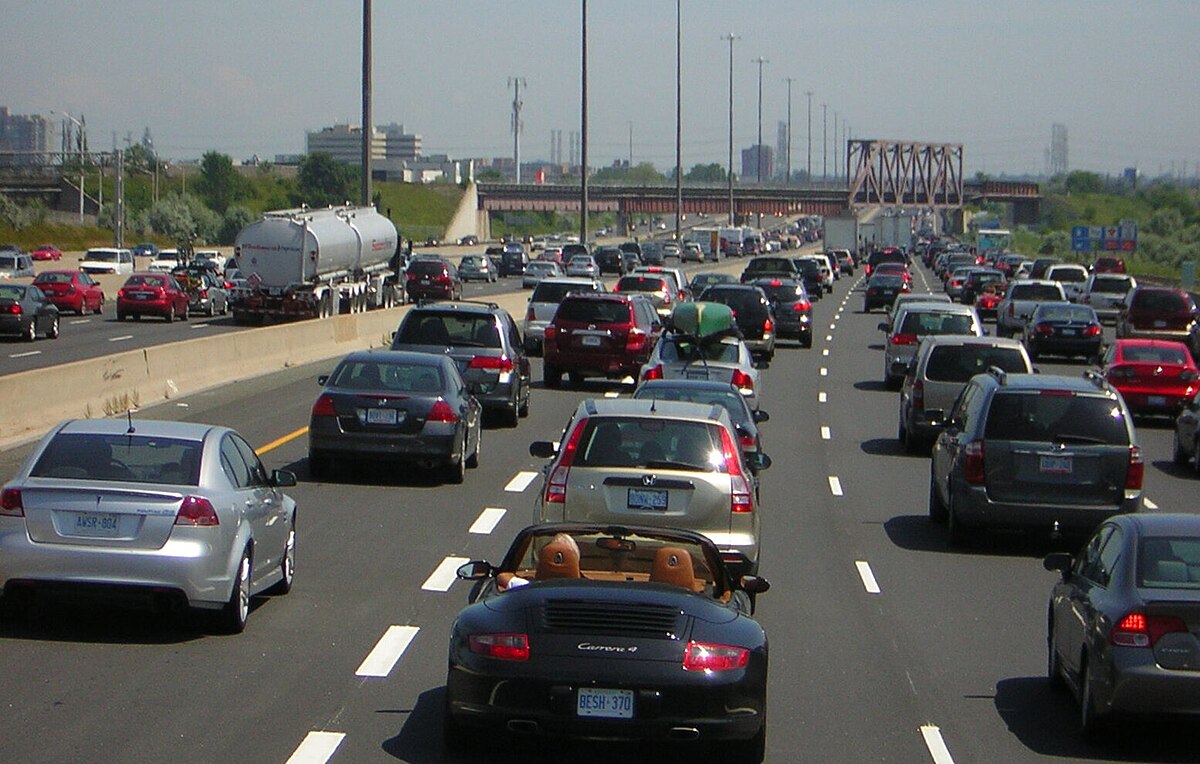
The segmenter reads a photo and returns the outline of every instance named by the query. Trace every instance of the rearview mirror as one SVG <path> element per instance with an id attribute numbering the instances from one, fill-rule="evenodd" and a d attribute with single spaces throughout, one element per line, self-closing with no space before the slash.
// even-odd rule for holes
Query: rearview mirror
<path id="1" fill-rule="evenodd" d="M 329 375 L 320 375 L 317 379 L 318 385 L 325 385 L 329 379 Z"/>
<path id="2" fill-rule="evenodd" d="M 939 428 L 944 428 L 946 424 L 945 410 L 941 409 L 926 409 L 925 414 L 927 423 L 930 427 Z"/>
<path id="3" fill-rule="evenodd" d="M 283 487 L 294 486 L 298 483 L 296 476 L 292 471 L 277 469 L 271 473 L 271 484 L 276 487 Z"/>
<path id="4" fill-rule="evenodd" d="M 769 421 L 770 417 L 769 413 L 767 411 L 760 409 L 755 409 L 752 413 L 752 418 L 755 423 L 763 423 Z"/>
<path id="5" fill-rule="evenodd" d="M 1073 565 L 1073 558 L 1070 553 L 1062 552 L 1055 552 L 1045 556 L 1043 560 L 1043 567 L 1049 571 L 1057 571 L 1064 575 L 1069 573 Z"/>
<path id="6" fill-rule="evenodd" d="M 767 469 L 771 466 L 772 462 L 771 458 L 766 454 L 762 452 L 755 452 L 748 455 L 746 459 L 749 467 L 756 472 Z"/>
<path id="7" fill-rule="evenodd" d="M 876 326 L 879 331 L 885 332 L 889 331 L 889 326 L 887 322 L 881 322 Z"/>
<path id="8" fill-rule="evenodd" d="M 456 574 L 459 579 L 466 580 L 481 580 L 489 577 L 494 573 L 494 569 L 487 561 L 481 560 L 474 560 L 464 564 L 457 569 Z"/>
<path id="9" fill-rule="evenodd" d="M 769 582 L 765 579 L 757 576 L 747 575 L 742 577 L 739 582 L 739 587 L 748 593 L 753 594 L 760 594 L 769 590 L 770 586 Z"/>
<path id="10" fill-rule="evenodd" d="M 764 370 L 770 368 L 770 363 L 763 359 L 758 359 L 753 362 L 753 368 L 757 370 Z"/>
<path id="11" fill-rule="evenodd" d="M 529 452 L 531 456 L 545 459 L 553 457 L 558 453 L 554 443 L 550 441 L 533 441 L 529 447 Z"/>

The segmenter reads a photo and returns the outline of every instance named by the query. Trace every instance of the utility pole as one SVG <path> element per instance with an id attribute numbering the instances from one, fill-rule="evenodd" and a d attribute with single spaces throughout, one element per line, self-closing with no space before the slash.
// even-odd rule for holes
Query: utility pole
<path id="1" fill-rule="evenodd" d="M 374 130 L 372 123 L 372 51 L 371 47 L 372 33 L 372 0 L 363 0 L 362 45 L 362 131 L 361 164 L 362 169 L 360 203 L 364 207 L 372 204 L 372 155 Z"/>
<path id="2" fill-rule="evenodd" d="M 792 142 L 792 85 L 794 78 L 789 77 L 785 79 L 787 86 L 787 127 L 786 150 L 786 169 L 785 184 L 790 185 L 792 178 L 792 156 L 791 152 Z"/>
<path id="3" fill-rule="evenodd" d="M 115 217 L 115 246 L 121 249 L 124 245 L 124 225 L 125 221 L 124 194 L 124 151 L 119 149 L 115 152 L 116 162 L 116 173 L 115 188 L 116 192 Z"/>
<path id="4" fill-rule="evenodd" d="M 720 39 L 729 41 L 729 105 L 728 109 L 729 133 L 728 156 L 728 178 L 729 226 L 733 227 L 735 220 L 735 213 L 733 191 L 733 123 L 734 116 L 733 53 L 735 40 L 740 39 L 731 32 Z"/>
<path id="5" fill-rule="evenodd" d="M 812 101 L 813 91 L 805 91 L 807 102 L 807 182 L 811 187 L 812 181 Z"/>
<path id="6" fill-rule="evenodd" d="M 682 202 L 682 175 L 681 142 L 682 129 L 681 114 L 681 0 L 676 0 L 677 21 L 676 38 L 676 203 L 675 238 L 677 242 L 681 241 Z"/>
<path id="7" fill-rule="evenodd" d="M 516 183 L 521 184 L 520 145 L 519 138 L 523 128 L 523 124 L 520 116 L 523 105 L 520 95 L 521 87 L 527 83 L 523 77 L 510 77 L 507 84 L 514 89 L 514 99 L 512 105 L 512 127 L 514 146 L 513 153 L 516 172 Z"/>
<path id="8" fill-rule="evenodd" d="M 581 164 L 581 198 L 580 221 L 580 243 L 586 245 L 588 238 L 588 165 L 587 151 L 588 143 L 588 101 L 587 88 L 588 84 L 587 67 L 587 0 L 581 0 L 582 7 L 581 48 L 581 142 L 580 146 Z"/>
<path id="9" fill-rule="evenodd" d="M 828 131 L 827 104 L 822 103 L 821 106 L 823 118 L 823 173 L 822 175 L 823 181 L 827 179 L 828 152 Z"/>
<path id="10" fill-rule="evenodd" d="M 757 183 L 762 184 L 762 148 L 762 77 L 763 65 L 769 61 L 761 56 L 751 61 L 758 63 L 758 118 L 757 145 L 755 151 L 757 170 Z M 761 212 L 760 214 L 760 224 L 761 222 Z"/>
<path id="11" fill-rule="evenodd" d="M 633 169 L 633 121 L 628 121 L 628 141 L 629 145 L 628 150 L 629 150 L 628 159 L 628 168 Z"/>
<path id="12" fill-rule="evenodd" d="M 838 125 L 838 115 L 836 111 L 834 111 L 834 124 L 833 129 L 834 151 L 835 176 L 838 172 L 837 167 L 840 160 L 840 152 L 838 146 L 839 134 L 840 136 Z"/>

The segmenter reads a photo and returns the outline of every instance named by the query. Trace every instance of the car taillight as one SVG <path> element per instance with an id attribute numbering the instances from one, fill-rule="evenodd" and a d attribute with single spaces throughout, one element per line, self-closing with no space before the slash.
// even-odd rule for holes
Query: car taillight
<path id="1" fill-rule="evenodd" d="M 891 336 L 891 344 L 896 345 L 908 345 L 915 344 L 919 335 L 906 333 L 898 333 Z"/>
<path id="2" fill-rule="evenodd" d="M 644 349 L 647 339 L 647 334 L 642 330 L 632 326 L 627 332 L 625 348 L 627 352 L 636 353 L 640 352 Z"/>
<path id="3" fill-rule="evenodd" d="M 1139 446 L 1130 446 L 1126 482 L 1124 487 L 1128 490 L 1138 490 L 1142 488 L 1143 483 L 1145 466 L 1142 452 Z"/>
<path id="4" fill-rule="evenodd" d="M 410 272 L 406 274 L 408 280 L 416 280 L 420 277 L 418 273 Z"/>
<path id="5" fill-rule="evenodd" d="M 1110 643 L 1117 646 L 1141 648 L 1153 647 L 1162 636 L 1169 633 L 1185 633 L 1189 631 L 1185 622 L 1177 616 L 1161 615 L 1148 615 L 1138 612 L 1128 613 L 1110 632 L 1109 637 Z"/>
<path id="6" fill-rule="evenodd" d="M 748 374 L 739 369 L 735 369 L 732 374 L 731 379 L 731 384 L 745 394 L 753 391 L 754 387 L 754 379 Z"/>
<path id="7" fill-rule="evenodd" d="M 757 445 L 755 437 L 751 434 L 746 433 L 739 436 L 739 442 L 743 449 L 747 449 L 752 450 L 756 449 Z"/>
<path id="8" fill-rule="evenodd" d="M 792 311 L 798 313 L 811 311 L 811 302 L 804 300 L 794 303 L 793 302 Z"/>
<path id="9" fill-rule="evenodd" d="M 0 515 L 19 517 L 24 517 L 22 496 L 20 489 L 7 488 L 0 491 Z"/>
<path id="10" fill-rule="evenodd" d="M 1043 322 L 1036 325 L 1034 328 L 1035 333 L 1041 335 L 1051 335 L 1054 331 L 1054 327 L 1052 324 Z"/>
<path id="11" fill-rule="evenodd" d="M 923 380 L 917 380 L 913 383 L 911 397 L 912 406 L 916 409 L 923 410 L 924 402 L 924 397 Z"/>
<path id="12" fill-rule="evenodd" d="M 472 635 L 468 636 L 468 644 L 471 652 L 495 659 L 521 662 L 528 661 L 531 653 L 527 634 L 511 633 L 506 634 L 492 634 Z"/>
<path id="13" fill-rule="evenodd" d="M 1137 377 L 1137 372 L 1135 368 L 1131 366 L 1120 366 L 1111 368 L 1106 375 L 1111 380 L 1131 380 Z"/>
<path id="14" fill-rule="evenodd" d="M 910 293 L 911 289 L 908 281 L 902 283 L 901 288 L 900 286 L 900 291 L 906 293 Z"/>
<path id="15" fill-rule="evenodd" d="M 559 330 L 552 324 L 545 327 L 543 336 L 545 341 L 549 341 L 555 338 Z"/>
<path id="16" fill-rule="evenodd" d="M 721 429 L 721 445 L 725 471 L 729 474 L 731 491 L 730 504 L 730 511 L 735 514 L 752 513 L 754 509 L 750 484 L 742 469 L 742 461 L 740 453 L 726 429 Z"/>
<path id="17" fill-rule="evenodd" d="M 536 314 L 535 310 L 531 304 L 527 310 L 525 318 L 527 322 L 531 322 L 536 320 Z"/>
<path id="18" fill-rule="evenodd" d="M 583 431 L 588 422 L 587 417 L 579 421 L 563 447 L 557 463 L 547 479 L 544 500 L 548 503 L 565 503 L 568 475 Z"/>
<path id="19" fill-rule="evenodd" d="M 646 370 L 642 375 L 642 381 L 663 379 L 664 375 L 663 365 L 659 364 Z"/>
<path id="20" fill-rule="evenodd" d="M 188 496 L 183 499 L 175 520 L 175 525 L 202 527 L 210 527 L 219 525 L 219 519 L 212 504 L 207 498 L 196 496 Z"/>
<path id="21" fill-rule="evenodd" d="M 1015 316 L 1015 303 L 1010 302 L 1007 312 L 1010 316 Z"/>
<path id="22" fill-rule="evenodd" d="M 511 372 L 514 368 L 514 362 L 506 355 L 499 356 L 474 356 L 468 364 L 468 368 L 475 369 L 496 370 L 502 372 Z"/>
<path id="23" fill-rule="evenodd" d="M 983 484 L 985 480 L 984 443 L 980 439 L 967 443 L 964 449 L 964 478 L 967 483 L 976 485 Z"/>
<path id="24" fill-rule="evenodd" d="M 163 287 L 159 287 L 157 290 L 157 296 L 160 298 L 165 298 L 167 293 L 166 289 Z"/>
<path id="25" fill-rule="evenodd" d="M 687 671 L 720 671 L 744 668 L 748 662 L 749 652 L 747 648 L 726 645 L 705 643 L 690 641 L 687 646 L 683 662 L 683 669 Z"/>
<path id="26" fill-rule="evenodd" d="M 322 394 L 313 405 L 312 412 L 312 416 L 336 416 L 333 397 L 327 394 Z"/>
<path id="27" fill-rule="evenodd" d="M 447 401 L 443 399 L 439 398 L 434 404 L 426 418 L 426 422 L 450 423 L 454 423 L 458 421 L 458 417 Z"/>
<path id="28" fill-rule="evenodd" d="M 22 311 L 20 304 L 15 303 L 5 308 L 5 312 L 15 315 L 20 315 Z"/>
<path id="29" fill-rule="evenodd" d="M 878 294 L 878 290 L 879 289 L 871 287 L 873 288 L 868 288 L 866 294 L 869 296 L 873 296 L 877 294 Z"/>
<path id="30" fill-rule="evenodd" d="M 123 288 L 118 290 L 117 294 L 118 298 L 121 298 L 126 296 L 126 292 Z"/>
<path id="31" fill-rule="evenodd" d="M 1083 330 L 1083 336 L 1090 337 L 1100 336 L 1102 333 L 1102 327 L 1098 324 L 1091 324 Z"/>

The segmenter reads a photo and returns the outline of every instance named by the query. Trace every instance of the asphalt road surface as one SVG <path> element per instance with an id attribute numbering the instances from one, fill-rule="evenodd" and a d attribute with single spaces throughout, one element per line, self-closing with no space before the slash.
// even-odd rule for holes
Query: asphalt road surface
<path id="1" fill-rule="evenodd" d="M 261 450 L 268 468 L 288 468 L 298 473 L 299 536 L 296 586 L 290 596 L 259 599 L 242 636 L 210 636 L 191 617 L 39 606 L 28 621 L 0 623 L 0 676 L 4 677 L 5 731 L 0 736 L 0 757 L 7 761 L 262 762 L 442 761 L 441 711 L 448 631 L 470 588 L 448 576 L 460 559 L 499 559 L 514 533 L 532 519 L 541 462 L 527 455 L 529 441 L 555 437 L 581 396 L 628 392 L 629 386 L 592 380 L 584 391 L 534 389 L 531 416 L 515 428 L 485 429 L 481 465 L 461 486 L 443 486 L 405 468 L 364 466 L 327 483 L 307 478 L 305 425 L 318 389 L 315 378 L 333 362 L 291 370 L 155 407 L 144 415 L 233 424 Z M 812 350 L 781 346 L 766 376 L 764 442 L 775 463 L 762 479 L 763 575 L 773 584 L 757 610 L 771 641 L 769 762 L 1196 762 L 1194 726 L 1169 722 L 1131 725 L 1115 742 L 1087 744 L 1078 731 L 1076 705 L 1044 682 L 1046 601 L 1053 579 L 1039 560 L 1053 546 L 1044 540 L 995 536 L 971 551 L 948 551 L 944 529 L 927 521 L 928 458 L 904 454 L 896 440 L 897 394 L 882 389 L 879 314 L 861 315 L 853 279 L 844 279 L 815 308 L 818 330 Z M 1171 465 L 1170 428 L 1164 424 L 1138 423 L 1139 438 L 1147 456 L 1146 495 L 1161 510 L 1191 511 L 1197 479 Z M 524 738 L 505 750 L 498 739 L 494 761 L 677 760 L 701 748 L 543 744 Z M 12 475 L 28 447 L 0 453 L 0 479 Z M 1042 371 L 1083 372 L 1083 364 L 1042 363 Z"/>

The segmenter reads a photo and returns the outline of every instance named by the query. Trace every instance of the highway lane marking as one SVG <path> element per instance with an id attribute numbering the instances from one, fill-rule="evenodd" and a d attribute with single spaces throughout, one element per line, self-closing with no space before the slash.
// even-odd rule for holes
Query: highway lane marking
<path id="1" fill-rule="evenodd" d="M 881 591 L 870 566 L 867 561 L 856 561 L 855 563 L 858 573 L 866 591 L 872 594 L 879 594 Z"/>
<path id="2" fill-rule="evenodd" d="M 514 476 L 505 487 L 504 490 L 510 492 L 523 492 L 533 481 L 537 477 L 539 473 L 531 471 L 521 471 Z"/>
<path id="3" fill-rule="evenodd" d="M 617 391 L 608 391 L 604 393 L 604 398 L 618 398 L 621 394 Z"/>
<path id="4" fill-rule="evenodd" d="M 1144 504 L 1146 508 L 1151 510 L 1155 510 L 1159 509 L 1158 505 L 1149 499 L 1144 497 Z"/>
<path id="5" fill-rule="evenodd" d="M 345 733 L 341 733 L 321 731 L 311 731 L 288 759 L 286 764 L 323 764 L 331 758 L 345 737 Z"/>
<path id="6" fill-rule="evenodd" d="M 446 556 L 421 586 L 421 590 L 447 592 L 457 578 L 456 570 L 468 561 L 468 557 Z"/>
<path id="7" fill-rule="evenodd" d="M 19 358 L 39 355 L 43 352 L 39 350 L 32 350 L 34 351 L 29 351 L 11 354 L 10 353 L 9 358 Z"/>
<path id="8" fill-rule="evenodd" d="M 833 337 L 832 335 L 826 335 L 826 337 L 825 339 L 827 342 L 832 341 Z"/>
<path id="9" fill-rule="evenodd" d="M 827 403 L 827 394 L 824 392 L 819 392 L 818 397 L 818 403 Z"/>
<path id="10" fill-rule="evenodd" d="M 821 436 L 823 440 L 831 440 L 831 431 L 830 427 L 826 426 L 822 426 L 820 429 Z"/>
<path id="11" fill-rule="evenodd" d="M 936 764 L 953 764 L 954 761 L 943 739 L 939 728 L 935 725 L 924 725 L 919 728 L 932 760 Z"/>
<path id="12" fill-rule="evenodd" d="M 287 443 L 301 436 L 308 432 L 309 428 L 305 426 L 279 438 L 270 442 L 256 450 L 256 454 L 261 455 Z"/>
<path id="13" fill-rule="evenodd" d="M 89 323 L 91 322 L 91 319 L 86 318 L 82 319 L 76 319 L 69 322 L 70 325 L 77 325 Z"/>
<path id="14" fill-rule="evenodd" d="M 420 627 L 391 625 L 387 630 L 356 671 L 356 676 L 369 677 L 387 677 L 418 632 Z"/>
<path id="15" fill-rule="evenodd" d="M 829 476 L 828 479 L 830 489 L 832 494 L 839 497 L 844 495 L 840 479 L 836 476 Z"/>
<path id="16" fill-rule="evenodd" d="M 820 376 L 826 376 L 828 375 L 828 371 L 827 367 L 821 367 L 820 370 Z"/>
<path id="17" fill-rule="evenodd" d="M 489 507 L 484 509 L 476 520 L 469 529 L 469 533 L 486 535 L 491 533 L 506 513 L 507 510 L 503 508 Z"/>
<path id="18" fill-rule="evenodd" d="M 113 342 L 122 341 L 126 340 L 133 339 L 133 335 L 124 335 L 108 338 L 108 342 Z"/>
<path id="19" fill-rule="evenodd" d="M 211 325 L 208 323 L 194 323 L 190 325 L 190 329 L 196 329 L 209 327 Z"/>
<path id="20" fill-rule="evenodd" d="M 829 357 L 830 352 L 828 348 L 824 348 L 822 352 L 822 355 L 827 357 L 828 355 Z"/>
<path id="21" fill-rule="evenodd" d="M 829 327 L 829 328 L 831 331 L 836 329 L 836 323 L 831 323 Z"/>

